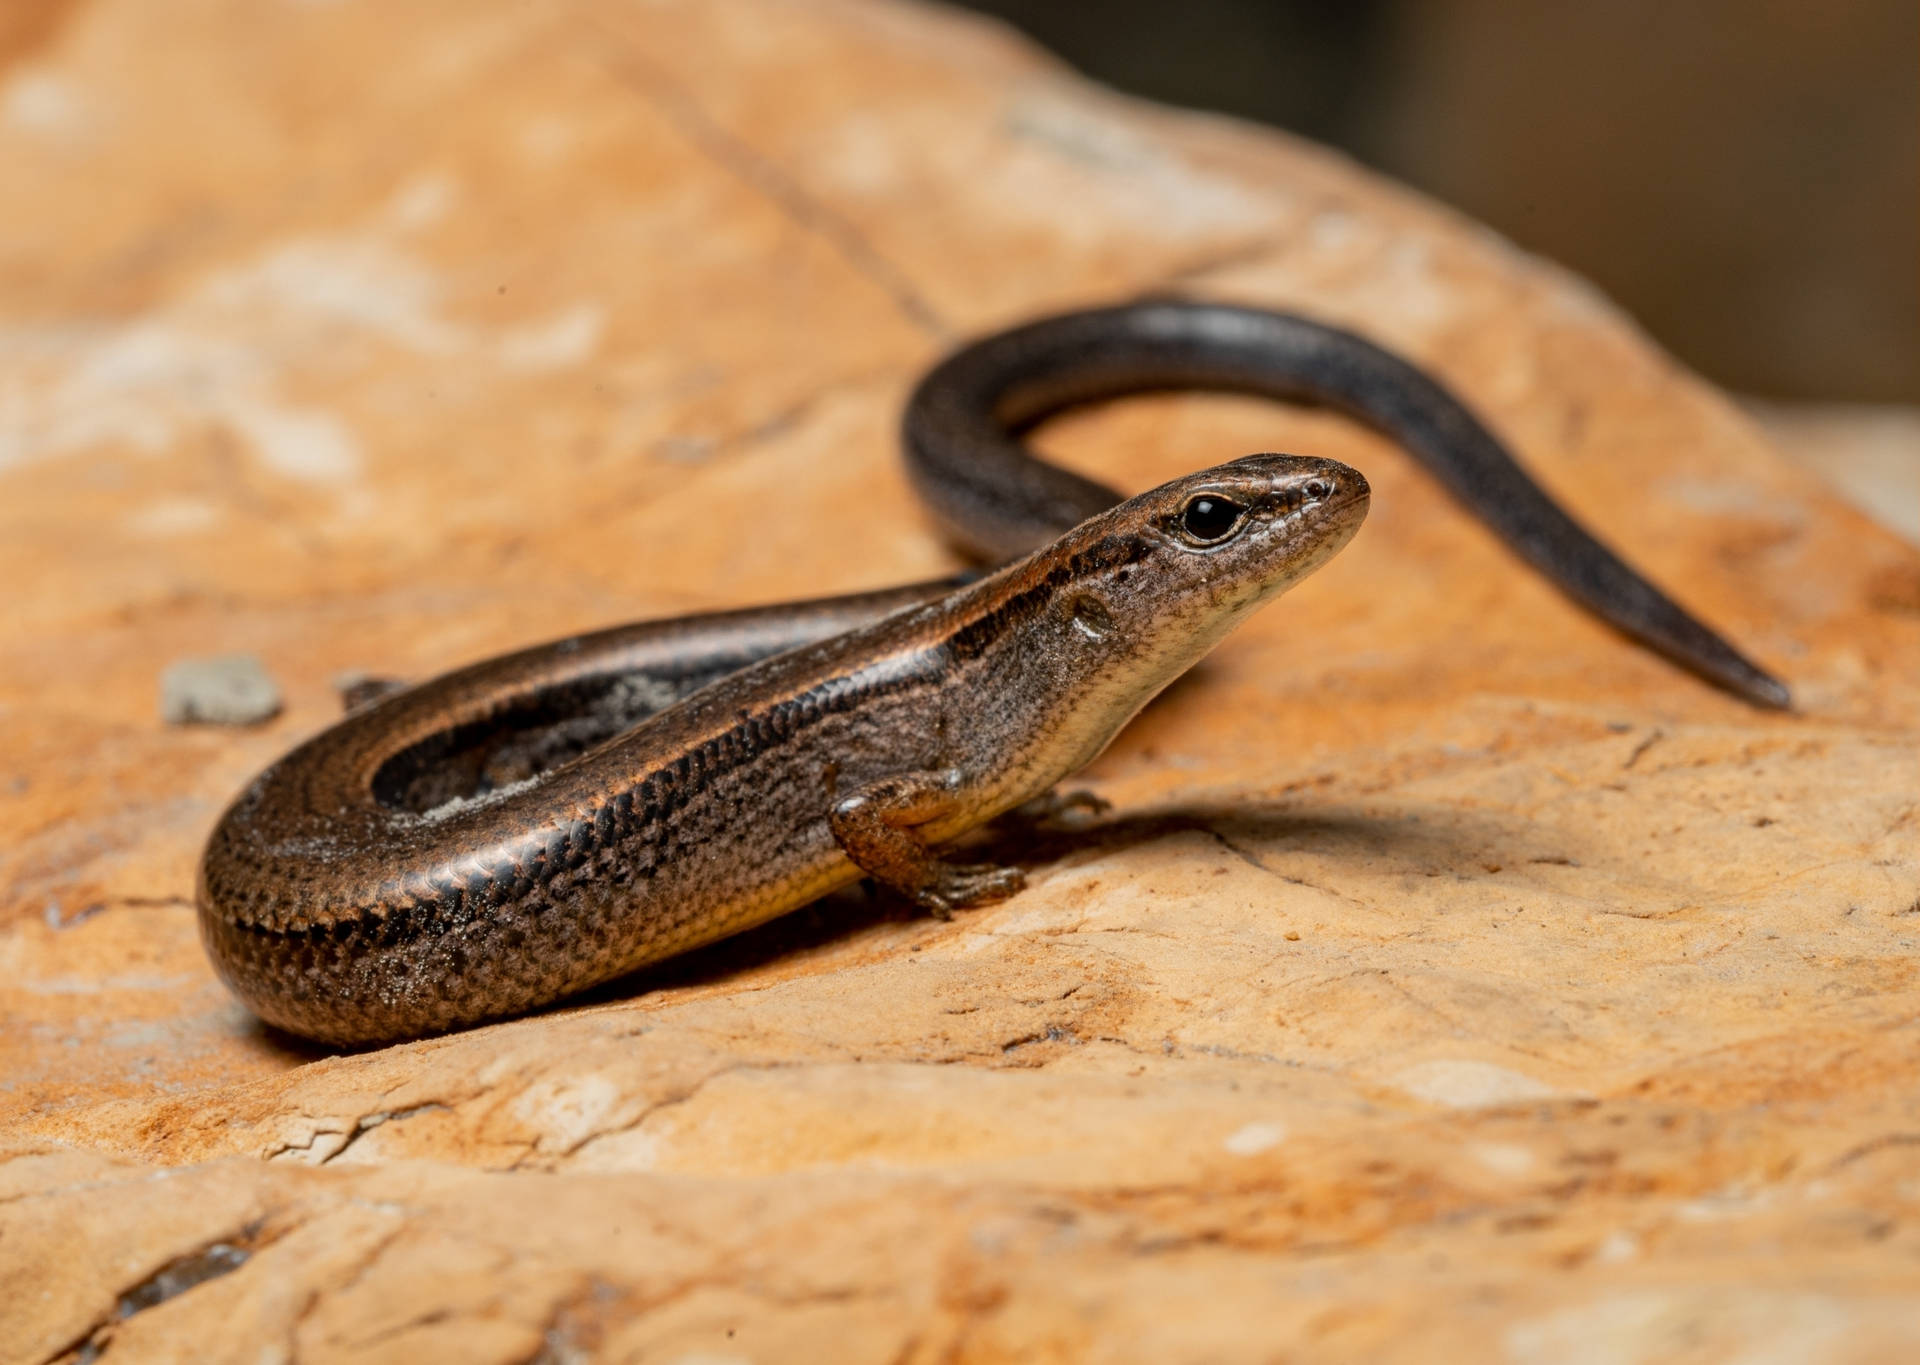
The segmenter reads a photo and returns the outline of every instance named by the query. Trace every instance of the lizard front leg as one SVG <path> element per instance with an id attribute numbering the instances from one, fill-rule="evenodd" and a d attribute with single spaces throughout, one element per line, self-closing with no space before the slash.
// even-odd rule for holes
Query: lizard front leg
<path id="1" fill-rule="evenodd" d="M 954 810 L 963 789 L 963 776 L 957 769 L 903 773 L 868 784 L 837 802 L 829 813 L 830 829 L 843 851 L 861 870 L 942 919 L 950 918 L 953 910 L 1002 900 L 1021 890 L 1026 880 L 1019 868 L 987 863 L 957 864 L 939 858 L 917 831 Z"/>

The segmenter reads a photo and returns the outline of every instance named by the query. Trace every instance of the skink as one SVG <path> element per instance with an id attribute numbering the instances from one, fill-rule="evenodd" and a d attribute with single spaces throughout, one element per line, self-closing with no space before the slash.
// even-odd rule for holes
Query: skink
<path id="1" fill-rule="evenodd" d="M 1261 454 L 1178 479 L 1133 499 L 1035 459 L 1019 433 L 1064 406 L 1149 388 L 1232 388 L 1339 407 L 1395 436 L 1526 560 L 1615 626 L 1760 705 L 1785 706 L 1787 691 L 1620 562 L 1545 497 L 1481 423 L 1427 375 L 1353 334 L 1297 317 L 1223 305 L 1159 301 L 1051 318 L 974 343 L 932 370 L 909 400 L 902 434 L 914 486 L 952 533 L 984 556 L 1016 558 L 985 578 L 621 627 L 477 664 L 374 702 L 267 768 L 220 818 L 201 860 L 198 906 L 203 938 L 218 972 L 270 1024 L 332 1044 L 359 1045 L 437 1032 L 525 1011 L 788 912 L 864 873 L 940 914 L 1014 893 L 1018 869 L 945 861 L 939 846 L 1042 793 L 1092 759 L 1136 711 L 1251 611 L 1327 560 L 1356 530 L 1368 505 L 1365 479 L 1334 461 Z"/>

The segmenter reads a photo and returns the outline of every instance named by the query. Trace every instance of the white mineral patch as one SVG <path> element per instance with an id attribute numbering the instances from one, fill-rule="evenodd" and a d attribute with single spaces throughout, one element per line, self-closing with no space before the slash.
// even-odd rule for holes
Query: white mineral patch
<path id="1" fill-rule="evenodd" d="M 1126 222 L 1136 231 L 1173 239 L 1275 229 L 1292 214 L 1292 199 L 1283 192 L 1255 192 L 1244 183 L 1200 169 L 1136 124 L 1109 115 L 1091 98 L 1068 99 L 1050 92 L 1025 94 L 1012 100 L 1002 121 L 1003 130 L 1015 140 L 1032 144 L 1086 172 L 1073 189 L 1076 195 L 1093 197 L 1074 211 L 1060 212 L 1058 170 L 1042 179 L 1018 157 L 996 159 L 1003 190 L 986 200 L 1009 214 L 1044 218 L 1047 228 L 1064 236 L 1093 238 L 1112 233 L 1114 222 Z"/>
<path id="2" fill-rule="evenodd" d="M 160 538 L 188 535 L 207 529 L 220 519 L 222 509 L 205 499 L 185 497 L 159 498 L 128 516 L 126 522 L 128 529 L 137 535 Z"/>
<path id="3" fill-rule="evenodd" d="M 568 1160 L 570 1170 L 632 1171 L 654 1170 L 660 1164 L 663 1145 L 661 1138 L 642 1127 L 613 1131 L 587 1139 Z"/>
<path id="4" fill-rule="evenodd" d="M 1867 1358 L 1841 1349 L 1851 1330 L 1886 1321 L 1891 1303 L 1863 1302 L 1757 1286 L 1648 1289 L 1606 1295 L 1516 1324 L 1506 1333 L 1506 1358 L 1515 1365 L 1607 1365 L 1683 1358 L 1739 1361 L 1746 1365 L 1768 1365 Z M 1911 1300 L 1904 1300 L 1893 1311 L 1911 1315 Z"/>
<path id="5" fill-rule="evenodd" d="M 315 1166 L 324 1164 L 347 1146 L 351 1133 L 340 1119 L 309 1120 L 302 1118 L 288 1125 L 279 1138 L 280 1145 L 267 1158 L 272 1161 Z"/>
<path id="6" fill-rule="evenodd" d="M 1626 1231 L 1616 1230 L 1600 1242 L 1590 1257 L 1594 1263 L 1606 1265 L 1623 1264 L 1637 1258 L 1640 1253 L 1639 1240 Z"/>
<path id="7" fill-rule="evenodd" d="M 322 483 L 344 481 L 360 471 L 361 455 L 357 441 L 345 424 L 330 413 L 234 399 L 224 405 L 224 415 L 229 424 L 248 440 L 266 464 L 280 474 L 305 481 Z"/>
<path id="8" fill-rule="evenodd" d="M 1522 1073 L 1490 1063 L 1470 1060 L 1437 1059 L 1417 1064 L 1399 1073 L 1390 1083 L 1420 1100 L 1455 1108 L 1473 1108 L 1548 1097 L 1555 1093 L 1552 1088 Z"/>
<path id="9" fill-rule="evenodd" d="M 1509 1143 L 1481 1142 L 1472 1144 L 1468 1151 L 1482 1166 L 1498 1174 L 1509 1177 L 1523 1176 L 1533 1170 L 1537 1163 L 1536 1155 L 1526 1147 Z"/>
<path id="10" fill-rule="evenodd" d="M 546 320 L 514 328 L 501 338 L 497 352 L 502 363 L 509 368 L 527 371 L 547 371 L 575 366 L 589 359 L 597 349 L 604 323 L 604 309 L 598 305 L 584 303 L 573 306 Z"/>
<path id="11" fill-rule="evenodd" d="M 1225 1139 L 1223 1146 L 1229 1153 L 1240 1156 L 1252 1156 L 1271 1149 L 1281 1144 L 1287 1138 L 1287 1129 L 1283 1124 L 1276 1122 L 1252 1122 L 1241 1127 Z"/>
<path id="12" fill-rule="evenodd" d="M 1324 252 L 1344 250 L 1360 235 L 1360 223 L 1351 212 L 1340 209 L 1325 209 L 1315 214 L 1308 225 L 1307 242 L 1311 249 Z"/>
<path id="13" fill-rule="evenodd" d="M 982 926 L 974 936 L 982 940 L 981 946 L 994 937 L 1023 937 L 1029 935 L 1071 931 L 1082 917 L 1082 912 L 1074 906 L 1056 905 L 1043 908 L 1009 908 L 999 911 L 991 921 L 983 920 Z"/>
<path id="14" fill-rule="evenodd" d="M 409 180 L 394 194 L 387 207 L 388 220 L 394 228 L 403 232 L 420 230 L 435 225 L 446 217 L 458 198 L 458 186 L 452 178 L 444 174 L 429 173 L 416 176 Z"/>
<path id="15" fill-rule="evenodd" d="M 67 80 L 50 72 L 25 69 L 6 82 L 0 97 L 0 115 L 8 124 L 29 132 L 41 134 L 70 134 L 81 129 L 85 122 L 85 107 L 78 93 Z"/>
<path id="16" fill-rule="evenodd" d="M 822 153 L 823 167 L 835 184 L 843 190 L 867 194 L 884 194 L 895 185 L 908 150 L 898 128 L 882 114 L 857 110 L 836 123 Z"/>
<path id="17" fill-rule="evenodd" d="M 251 319 L 276 318 L 284 329 L 280 349 L 289 358 L 308 359 L 313 351 L 349 340 L 361 344 L 376 340 L 418 353 L 449 353 L 471 343 L 465 329 L 439 315 L 437 279 L 426 267 L 375 237 L 350 235 L 330 238 L 305 238 L 281 245 L 250 264 L 213 275 L 196 295 L 194 314 L 245 326 Z"/>
<path id="18" fill-rule="evenodd" d="M 532 118 L 517 131 L 515 140 L 521 152 L 529 160 L 542 165 L 551 165 L 562 160 L 579 141 L 579 134 L 574 123 L 562 117 L 545 115 Z"/>
<path id="19" fill-rule="evenodd" d="M 366 458 L 349 414 L 288 393 L 295 383 L 335 388 L 344 378 L 392 363 L 395 352 L 469 366 L 477 355 L 512 373 L 545 371 L 586 362 L 598 348 L 605 320 L 599 304 L 578 303 L 526 324 L 491 333 L 447 317 L 436 275 L 377 230 L 283 242 L 248 261 L 223 269 L 142 314 L 106 324 L 0 328 L 0 469 L 111 445 L 157 456 L 213 427 L 229 430 L 273 472 L 350 497 Z M 456 191 L 450 180 L 427 174 L 408 183 L 381 213 L 386 229 L 422 226 L 446 211 Z"/>
<path id="20" fill-rule="evenodd" d="M 624 1103 L 622 1091 L 603 1075 L 590 1074 L 581 1076 L 561 1076 L 538 1082 L 522 1092 L 512 1105 L 513 1113 L 539 1134 L 539 1147 L 544 1151 L 568 1152 L 611 1125 L 610 1118 Z"/>
<path id="21" fill-rule="evenodd" d="M 1374 287 L 1390 294 L 1408 336 L 1436 331 L 1452 322 L 1457 313 L 1458 295 L 1436 272 L 1430 246 L 1425 240 L 1411 235 L 1394 242 L 1384 254 Z M 1531 381 L 1533 367 L 1529 356 L 1525 376 Z"/>

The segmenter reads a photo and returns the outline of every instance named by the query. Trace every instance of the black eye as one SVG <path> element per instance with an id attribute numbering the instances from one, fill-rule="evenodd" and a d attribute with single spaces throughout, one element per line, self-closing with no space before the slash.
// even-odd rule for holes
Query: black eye
<path id="1" fill-rule="evenodd" d="M 1331 495 L 1332 489 L 1326 481 L 1317 478 L 1306 481 L 1300 489 L 1305 497 L 1312 500 L 1322 500 Z"/>
<path id="2" fill-rule="evenodd" d="M 1218 541 L 1226 537 L 1235 529 L 1246 510 L 1243 505 L 1217 495 L 1204 495 L 1193 498 L 1186 506 L 1181 517 L 1183 528 L 1193 539 L 1205 543 Z"/>

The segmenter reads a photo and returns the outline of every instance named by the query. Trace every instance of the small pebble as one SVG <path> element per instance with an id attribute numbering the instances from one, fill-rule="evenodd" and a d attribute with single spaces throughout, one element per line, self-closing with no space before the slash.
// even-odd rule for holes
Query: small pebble
<path id="1" fill-rule="evenodd" d="M 161 711 L 164 722 L 175 725 L 194 724 L 245 725 L 267 721 L 279 713 L 282 703 L 280 690 L 257 657 L 246 653 L 176 660 L 164 672 L 161 679 Z"/>
<path id="2" fill-rule="evenodd" d="M 341 700 L 344 710 L 351 713 L 409 686 L 405 680 L 372 674 L 364 670 L 350 670 L 334 675 L 331 683 Z"/>

